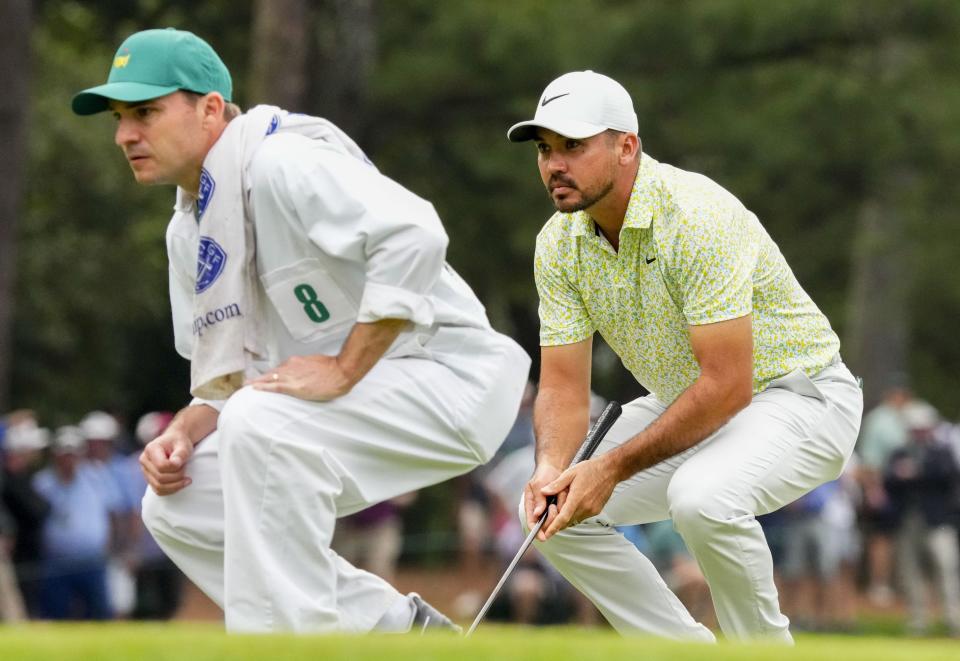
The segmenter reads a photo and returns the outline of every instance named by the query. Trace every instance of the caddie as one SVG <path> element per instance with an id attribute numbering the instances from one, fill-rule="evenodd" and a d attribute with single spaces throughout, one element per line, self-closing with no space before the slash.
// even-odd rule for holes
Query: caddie
<path id="1" fill-rule="evenodd" d="M 708 580 L 720 626 L 728 638 L 791 641 L 788 619 L 780 612 L 770 552 L 756 516 L 780 508 L 820 484 L 836 478 L 853 450 L 862 411 L 862 391 L 839 357 L 839 341 L 827 319 L 801 287 L 777 247 L 753 213 L 711 179 L 661 163 L 641 150 L 637 119 L 629 93 L 612 78 L 590 71 L 566 73 L 549 84 L 538 99 L 535 116 L 508 129 L 509 140 L 535 142 L 540 176 L 557 211 L 536 237 L 535 277 L 540 299 L 541 378 L 535 409 L 536 469 L 524 492 L 521 518 L 532 528 L 546 507 L 546 496 L 557 495 L 559 508 L 552 504 L 537 546 L 562 574 L 589 597 L 617 630 L 643 632 L 671 638 L 713 641 L 712 632 L 694 620 L 644 556 L 612 526 L 671 519 Z M 565 470 L 587 428 L 592 338 L 598 331 L 649 394 L 628 404 L 593 458 Z"/>
<path id="2" fill-rule="evenodd" d="M 164 550 L 199 587 L 223 608 L 230 632 L 399 632 L 430 626 L 455 626 L 416 594 L 402 595 L 384 580 L 349 564 L 329 549 L 336 519 L 387 499 L 445 480 L 490 459 L 516 416 L 530 361 L 518 344 L 493 330 L 476 295 L 444 261 L 448 238 L 432 205 L 380 173 L 354 142 L 330 121 L 260 105 L 243 114 L 232 102 L 231 74 L 215 51 L 194 33 L 155 28 L 130 35 L 115 53 L 107 83 L 76 94 L 72 109 L 83 116 L 109 110 L 117 120 L 115 138 L 139 183 L 177 185 L 175 211 L 166 234 L 176 349 L 191 361 L 191 402 L 142 453 L 140 462 L 150 486 L 143 503 L 143 520 Z"/>

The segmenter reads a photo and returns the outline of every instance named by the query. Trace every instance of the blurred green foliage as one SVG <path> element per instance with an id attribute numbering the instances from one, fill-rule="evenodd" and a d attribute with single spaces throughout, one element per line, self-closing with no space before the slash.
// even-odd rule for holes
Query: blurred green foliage
<path id="1" fill-rule="evenodd" d="M 705 174 L 725 186 L 761 218 L 806 287 L 845 340 L 857 219 L 865 200 L 881 195 L 908 224 L 901 257 L 909 263 L 909 361 L 917 391 L 951 416 L 960 415 L 960 347 L 952 333 L 960 314 L 960 281 L 952 270 L 958 255 L 955 213 L 960 195 L 954 183 L 960 149 L 960 3 L 947 0 L 795 0 L 557 1 L 537 0 L 441 3 L 430 0 L 392 0 L 376 6 L 377 60 L 363 113 L 363 145 L 384 172 L 435 204 L 452 238 L 448 259 L 476 289 L 497 327 L 515 335 L 535 355 L 537 344 L 536 298 L 531 267 L 535 234 L 552 211 L 537 176 L 533 146 L 507 143 L 505 128 L 531 115 L 542 87 L 562 71 L 591 68 L 618 78 L 634 95 L 644 149 L 660 160 Z M 213 43 L 231 69 L 241 105 L 250 50 L 251 2 L 147 0 L 99 3 L 48 0 L 37 3 L 29 174 L 25 216 L 20 223 L 13 404 L 37 408 L 47 425 L 66 422 L 95 407 L 109 407 L 133 417 L 147 409 L 176 408 L 186 403 L 187 364 L 172 352 L 163 236 L 173 198 L 172 190 L 137 187 L 113 142 L 110 117 L 77 118 L 68 110 L 72 93 L 103 81 L 114 49 L 132 30 L 170 25 L 193 30 Z M 629 397 L 639 390 L 613 356 L 599 355 L 594 387 L 605 396 Z M 907 167 L 916 181 L 904 194 L 884 191 L 890 170 Z"/>

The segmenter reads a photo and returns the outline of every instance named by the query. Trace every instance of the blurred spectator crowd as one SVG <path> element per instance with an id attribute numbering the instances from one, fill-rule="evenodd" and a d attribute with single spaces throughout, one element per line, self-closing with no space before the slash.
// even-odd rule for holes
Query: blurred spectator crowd
<path id="1" fill-rule="evenodd" d="M 798 630 L 857 631 L 865 611 L 898 618 L 911 635 L 960 633 L 960 425 L 943 418 L 933 406 L 914 397 L 901 379 L 890 383 L 880 404 L 866 413 L 854 456 L 838 480 L 823 485 L 786 508 L 760 517 L 774 557 L 783 609 Z M 140 520 L 140 501 L 146 487 L 137 461 L 141 447 L 161 433 L 173 416 L 160 411 L 142 416 L 131 436 L 115 416 L 94 410 L 75 425 L 46 430 L 30 411 L 15 411 L 0 419 L 0 493 L 0 620 L 45 619 L 166 619 L 176 613 L 184 579 L 146 532 Z M 517 515 L 521 492 L 534 467 L 533 403 L 536 389 L 529 385 L 512 431 L 492 461 L 446 487 L 456 495 L 455 518 L 444 525 L 457 531 L 447 546 L 448 567 L 436 573 L 449 577 L 451 615 L 469 622 L 523 539 Z M 404 520 L 424 514 L 411 493 L 338 521 L 333 548 L 352 563 L 395 581 L 399 567 L 417 564 L 417 543 L 403 533 Z M 488 619 L 531 624 L 601 624 L 597 611 L 531 548 L 488 613 Z M 698 567 L 669 521 L 621 528 L 622 534 L 648 556 L 697 620 L 716 627 L 709 590 Z M 606 402 L 595 396 L 590 407 L 597 416 Z"/>
<path id="2" fill-rule="evenodd" d="M 173 417 L 171 413 L 155 412 L 142 416 L 132 439 L 115 416 L 102 411 L 91 412 L 76 424 L 51 430 L 41 426 L 32 411 L 22 410 L 7 414 L 0 423 L 0 495 L 0 620 L 47 619 L 51 620 L 80 619 L 103 620 L 117 618 L 154 619 L 170 618 L 178 604 L 182 578 L 141 524 L 140 505 L 146 485 L 138 464 L 140 446 L 160 434 Z"/>

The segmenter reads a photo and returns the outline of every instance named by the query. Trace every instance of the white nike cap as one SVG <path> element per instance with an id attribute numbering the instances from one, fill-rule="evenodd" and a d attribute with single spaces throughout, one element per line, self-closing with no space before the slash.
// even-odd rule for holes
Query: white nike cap
<path id="1" fill-rule="evenodd" d="M 638 122 L 630 95 L 622 85 L 607 76 L 588 70 L 567 73 L 552 81 L 545 89 L 538 102 L 534 119 L 515 124 L 507 132 L 508 139 L 516 143 L 535 138 L 537 127 L 546 128 L 568 138 L 580 139 L 590 137 L 608 129 L 636 133 L 638 129 Z"/>

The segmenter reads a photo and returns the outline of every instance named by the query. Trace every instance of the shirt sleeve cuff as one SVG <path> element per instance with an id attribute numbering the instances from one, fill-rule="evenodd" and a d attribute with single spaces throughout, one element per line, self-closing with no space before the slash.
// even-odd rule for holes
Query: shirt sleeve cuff
<path id="1" fill-rule="evenodd" d="M 592 327 L 584 325 L 578 327 L 559 330 L 547 330 L 541 329 L 540 336 L 540 346 L 544 347 L 574 344 L 585 340 L 591 337 L 596 330 Z"/>
<path id="2" fill-rule="evenodd" d="M 221 412 L 227 400 L 211 400 L 194 397 L 188 406 L 206 405 L 220 412 Z"/>
<path id="3" fill-rule="evenodd" d="M 361 323 L 370 323 L 385 319 L 405 319 L 422 326 L 431 326 L 434 322 L 434 312 L 433 305 L 428 297 L 400 288 L 376 283 L 366 282 L 358 314 L 357 321 Z"/>
<path id="4" fill-rule="evenodd" d="M 696 326 L 711 324 L 736 319 L 752 313 L 752 307 L 748 305 L 740 309 L 735 309 L 716 311 L 694 312 L 684 314 L 688 325 Z"/>

